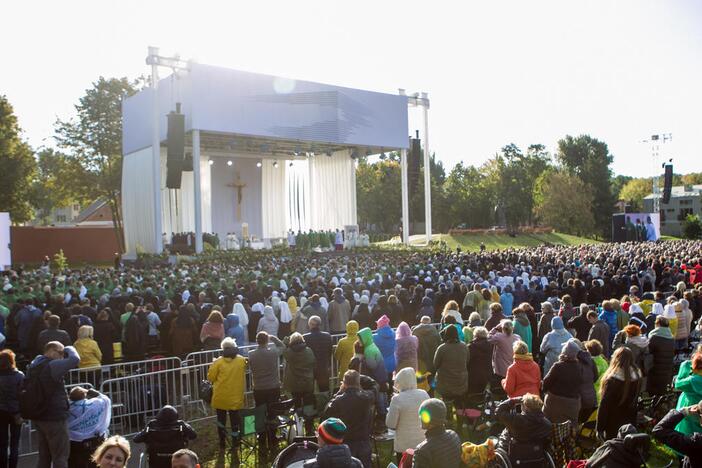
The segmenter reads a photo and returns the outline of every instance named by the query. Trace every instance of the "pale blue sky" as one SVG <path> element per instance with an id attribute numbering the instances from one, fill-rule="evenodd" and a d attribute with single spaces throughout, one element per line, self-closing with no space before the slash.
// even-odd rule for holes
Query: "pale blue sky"
<path id="1" fill-rule="evenodd" d="M 432 2 L 358 1 L 237 2 L 227 1 L 81 1 L 7 1 L 3 6 L 3 36 L 0 93 L 9 96 L 30 144 L 38 146 L 53 133 L 53 121 L 70 116 L 76 101 L 98 76 L 134 76 L 149 73 L 144 61 L 148 44 L 160 46 L 164 53 L 177 52 L 202 63 L 393 93 L 400 87 L 429 93 L 432 104 L 430 115 L 430 147 L 449 168 L 459 161 L 478 165 L 512 141 L 524 149 L 529 143 L 543 143 L 553 151 L 558 139 L 566 134 L 586 133 L 606 141 L 615 157 L 614 171 L 623 174 L 648 177 L 653 169 L 648 146 L 640 142 L 654 132 L 673 132 L 673 141 L 666 150 L 674 159 L 676 172 L 702 171 L 700 143 L 702 132 L 702 2 L 697 0 L 560 0 Z"/>

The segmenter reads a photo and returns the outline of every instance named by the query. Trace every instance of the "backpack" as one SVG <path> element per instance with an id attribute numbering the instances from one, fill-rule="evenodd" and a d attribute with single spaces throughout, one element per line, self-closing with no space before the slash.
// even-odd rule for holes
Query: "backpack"
<path id="1" fill-rule="evenodd" d="M 25 419 L 31 420 L 40 418 L 46 412 L 48 405 L 44 387 L 41 381 L 41 376 L 44 372 L 49 371 L 49 362 L 48 360 L 35 367 L 28 370 L 27 375 L 22 382 L 18 396 L 19 407 L 21 416 Z"/>

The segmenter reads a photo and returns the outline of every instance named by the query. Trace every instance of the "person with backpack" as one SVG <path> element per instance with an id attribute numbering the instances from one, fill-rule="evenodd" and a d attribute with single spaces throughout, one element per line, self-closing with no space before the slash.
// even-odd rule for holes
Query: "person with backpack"
<path id="1" fill-rule="evenodd" d="M 21 416 L 32 421 L 37 430 L 38 436 L 38 446 L 39 458 L 36 467 L 49 468 L 53 464 L 53 468 L 66 468 L 70 450 L 69 432 L 67 421 L 69 414 L 69 406 L 65 388 L 64 376 L 71 370 L 78 367 L 81 358 L 72 346 L 67 346 L 55 341 L 45 344 L 44 354 L 37 356 L 27 368 L 27 376 L 23 383 L 19 399 Z"/>
<path id="2" fill-rule="evenodd" d="M 0 350 L 0 467 L 16 468 L 18 463 L 19 445 L 22 425 L 22 421 L 19 412 L 19 406 L 18 397 L 24 376 L 22 372 L 17 370 L 15 362 L 15 355 L 10 349 Z M 9 443 L 9 461 L 8 458 L 8 441 Z"/>

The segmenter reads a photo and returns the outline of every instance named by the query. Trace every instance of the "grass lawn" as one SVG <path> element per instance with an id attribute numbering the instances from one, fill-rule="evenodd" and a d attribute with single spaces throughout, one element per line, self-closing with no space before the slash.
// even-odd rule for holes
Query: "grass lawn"
<path id="1" fill-rule="evenodd" d="M 503 249 L 513 247 L 532 247 L 542 245 L 546 243 L 560 245 L 575 245 L 599 243 L 599 241 L 592 239 L 554 232 L 555 233 L 521 234 L 511 237 L 506 234 L 466 234 L 453 236 L 448 234 L 433 234 L 432 241 L 445 241 L 449 248 L 454 249 L 459 246 L 464 251 L 479 251 L 481 243 L 485 244 L 487 250 Z M 425 239 L 424 235 L 414 235 L 410 237 L 410 245 L 424 245 Z M 390 245 L 399 243 L 399 238 L 392 239 L 394 240 L 378 243 L 381 245 Z"/>

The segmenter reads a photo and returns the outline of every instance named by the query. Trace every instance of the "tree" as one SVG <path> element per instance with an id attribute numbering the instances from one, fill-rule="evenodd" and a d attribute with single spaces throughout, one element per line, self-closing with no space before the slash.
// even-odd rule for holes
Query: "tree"
<path id="1" fill-rule="evenodd" d="M 610 166 L 613 160 L 606 144 L 588 135 L 581 135 L 575 138 L 569 135 L 558 142 L 557 160 L 568 173 L 581 179 L 591 190 L 593 198 L 592 212 L 595 224 L 595 233 L 602 238 L 606 237 L 611 225 L 611 216 L 614 210 L 615 195 L 612 191 L 611 180 L 612 176 Z"/>
<path id="2" fill-rule="evenodd" d="M 635 178 L 637 179 L 632 179 L 624 185 L 618 195 L 620 199 L 625 201 L 631 205 L 633 212 L 639 212 L 643 210 L 643 198 L 652 193 L 652 180 L 649 178 Z"/>
<path id="3" fill-rule="evenodd" d="M 691 173 L 683 175 L 681 179 L 681 183 L 684 185 L 697 185 L 702 184 L 702 172 L 698 172 L 696 173 Z"/>
<path id="4" fill-rule="evenodd" d="M 21 130 L 11 105 L 4 95 L 0 95 L 0 188 L 0 211 L 9 212 L 12 223 L 21 223 L 31 220 L 33 216 L 33 211 L 30 203 L 31 185 L 36 169 L 36 163 L 29 145 L 20 138 Z"/>
<path id="5" fill-rule="evenodd" d="M 470 228 L 485 228 L 491 226 L 494 214 L 494 204 L 493 193 L 486 186 L 486 177 L 479 168 L 472 166 L 464 166 L 459 162 L 451 171 L 447 177 L 444 186 L 444 190 L 447 202 L 447 213 L 449 221 L 449 228 L 464 225 Z"/>
<path id="6" fill-rule="evenodd" d="M 683 236 L 687 239 L 698 239 L 702 238 L 702 221 L 698 215 L 688 214 L 685 219 L 683 223 Z"/>
<path id="7" fill-rule="evenodd" d="M 578 177 L 565 171 L 550 170 L 544 173 L 536 183 L 535 196 L 536 204 L 535 213 L 542 223 L 552 227 L 558 231 L 583 236 L 592 235 L 595 229 L 592 210 L 593 198 L 592 189 Z"/>
<path id="8" fill-rule="evenodd" d="M 64 183 L 73 184 L 85 188 L 84 197 L 94 200 L 101 198 L 106 200 L 110 208 L 119 245 L 124 247 L 120 198 L 122 163 L 122 135 L 121 102 L 123 96 L 133 95 L 144 82 L 140 79 L 131 82 L 126 78 L 115 78 L 107 79 L 100 77 L 79 101 L 75 107 L 77 115 L 69 120 L 58 120 L 55 125 L 56 139 L 60 148 L 65 149 L 67 156 L 79 164 L 70 166 L 76 170 L 71 176 L 64 179 Z"/>
<path id="9" fill-rule="evenodd" d="M 70 158 L 52 149 L 42 149 L 36 156 L 37 160 L 37 169 L 36 176 L 32 184 L 30 197 L 32 205 L 36 210 L 36 217 L 44 223 L 53 209 L 66 207 L 75 202 L 83 204 L 92 200 L 84 198 L 87 188 L 65 182 L 75 179 L 74 175 L 80 173 L 82 168 L 75 159 Z"/>
<path id="10" fill-rule="evenodd" d="M 395 232 L 401 220 L 401 172 L 399 163 L 392 160 L 383 160 L 370 164 L 364 160 L 359 160 L 356 173 L 357 206 L 359 223 L 367 229 L 372 227 L 386 233 Z"/>

